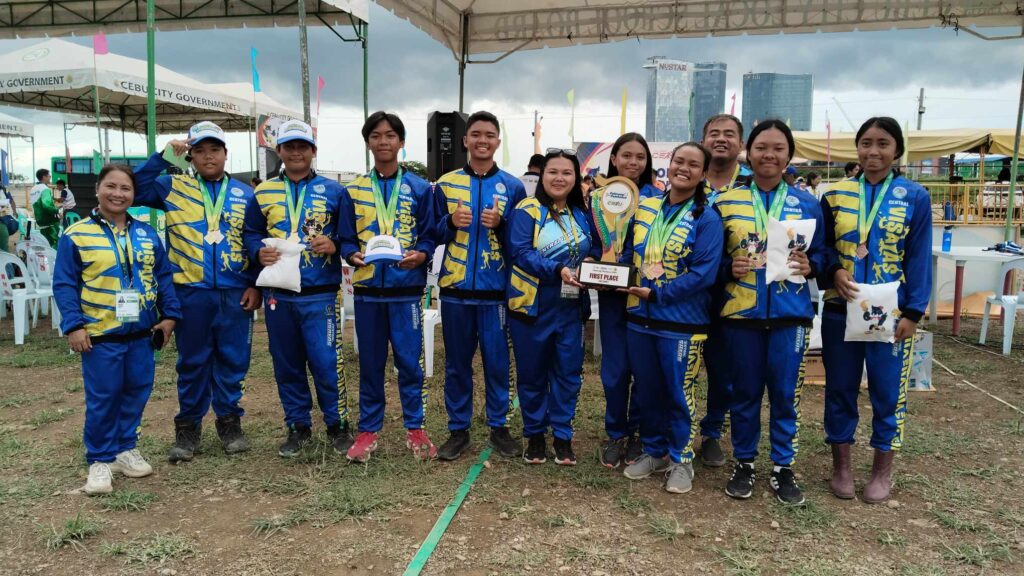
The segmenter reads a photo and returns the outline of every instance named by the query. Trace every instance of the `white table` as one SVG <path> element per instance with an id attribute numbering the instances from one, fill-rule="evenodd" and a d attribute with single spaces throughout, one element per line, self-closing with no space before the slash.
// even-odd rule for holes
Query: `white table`
<path id="1" fill-rule="evenodd" d="M 930 309 L 930 323 L 934 325 L 937 321 L 938 293 L 938 262 L 940 258 L 954 261 L 956 266 L 952 333 L 955 337 L 960 335 L 960 321 L 962 309 L 962 294 L 964 269 L 967 261 L 980 262 L 994 262 L 1002 264 L 1019 261 L 1024 261 L 1024 256 L 1017 256 L 994 251 L 986 251 L 981 247 L 953 247 L 947 252 L 942 251 L 941 246 L 933 246 L 932 255 L 932 289 Z M 1009 288 L 1005 283 L 1009 276 L 1004 279 L 1004 294 Z"/>

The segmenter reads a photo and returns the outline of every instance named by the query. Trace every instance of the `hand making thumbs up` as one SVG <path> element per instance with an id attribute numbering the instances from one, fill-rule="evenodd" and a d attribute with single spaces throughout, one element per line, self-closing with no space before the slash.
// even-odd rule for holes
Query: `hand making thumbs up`
<path id="1" fill-rule="evenodd" d="M 501 222 L 501 215 L 498 209 L 498 204 L 497 197 L 496 195 L 492 207 L 483 209 L 481 213 L 481 223 L 486 227 L 492 229 L 497 228 Z"/>
<path id="2" fill-rule="evenodd" d="M 470 226 L 472 222 L 472 213 L 470 209 L 464 205 L 463 200 L 459 199 L 457 209 L 452 213 L 451 218 L 452 225 L 456 228 L 464 228 Z"/>

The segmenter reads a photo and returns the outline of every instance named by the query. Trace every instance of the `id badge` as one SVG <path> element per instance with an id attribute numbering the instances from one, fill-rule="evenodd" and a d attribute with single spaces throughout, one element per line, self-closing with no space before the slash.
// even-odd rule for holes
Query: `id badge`
<path id="1" fill-rule="evenodd" d="M 560 295 L 561 298 L 570 299 L 574 299 L 579 297 L 579 288 L 575 286 L 569 285 L 564 282 L 561 284 Z"/>
<path id="2" fill-rule="evenodd" d="M 140 314 L 140 296 L 139 292 L 133 289 L 128 289 L 116 292 L 116 308 L 115 306 L 116 319 L 120 322 L 125 323 L 138 322 Z"/>

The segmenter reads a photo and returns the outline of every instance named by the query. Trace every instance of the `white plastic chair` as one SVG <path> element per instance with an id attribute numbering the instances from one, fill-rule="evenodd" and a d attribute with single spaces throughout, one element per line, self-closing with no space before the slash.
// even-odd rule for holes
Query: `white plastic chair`
<path id="1" fill-rule="evenodd" d="M 979 337 L 979 344 L 985 344 L 989 325 L 991 308 L 993 304 L 1000 306 L 1004 309 L 1003 334 L 1003 355 L 1009 355 L 1012 347 L 1012 341 L 1018 303 L 1024 303 L 1024 290 L 1015 295 L 1003 295 L 1003 283 L 1007 274 L 1014 270 L 1024 270 L 1024 261 L 1014 261 L 1003 264 L 995 282 L 994 295 L 986 299 L 982 324 Z"/>
<path id="2" fill-rule="evenodd" d="M 52 306 L 54 313 L 50 314 L 51 302 L 53 295 L 52 291 L 53 271 L 56 260 L 56 251 L 48 247 L 30 245 L 26 251 L 26 262 L 29 274 L 35 284 L 36 292 L 48 297 L 40 300 L 41 311 L 43 315 L 51 314 L 51 322 L 54 328 L 59 328 L 59 315 L 54 301 Z"/>
<path id="3" fill-rule="evenodd" d="M 40 300 L 52 298 L 52 292 L 48 294 L 37 292 L 34 282 L 25 263 L 15 256 L 5 252 L 0 252 L 0 312 L 5 311 L 7 301 L 12 303 L 14 319 L 15 345 L 23 345 L 25 336 L 28 331 L 27 323 L 30 303 L 33 317 L 31 326 L 35 327 L 38 320 L 38 305 Z M 20 275 L 12 277 L 8 271 L 13 267 Z"/>
<path id="4" fill-rule="evenodd" d="M 441 324 L 441 316 L 440 312 L 441 302 L 439 297 L 438 276 L 432 272 L 428 272 L 427 278 L 428 278 L 427 290 L 429 290 L 433 301 L 437 304 L 437 308 L 427 308 L 423 309 L 422 322 L 425 364 L 425 377 L 432 377 L 434 372 L 434 356 L 436 332 L 436 327 Z"/>

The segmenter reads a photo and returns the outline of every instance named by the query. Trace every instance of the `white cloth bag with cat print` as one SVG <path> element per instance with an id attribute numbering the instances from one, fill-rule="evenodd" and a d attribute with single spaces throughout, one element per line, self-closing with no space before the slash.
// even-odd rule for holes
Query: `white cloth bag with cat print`
<path id="1" fill-rule="evenodd" d="M 879 342 L 890 343 L 895 342 L 894 333 L 900 314 L 898 307 L 898 295 L 899 281 L 875 285 L 861 284 L 856 285 L 858 291 L 853 301 L 847 303 L 847 314 L 845 336 L 845 341 Z"/>
<path id="2" fill-rule="evenodd" d="M 301 283 L 300 260 L 302 252 L 307 245 L 278 238 L 266 238 L 261 241 L 268 247 L 275 248 L 280 254 L 279 260 L 261 271 L 256 282 L 256 286 L 263 287 L 289 290 L 295 292 L 301 292 Z"/>
<path id="3" fill-rule="evenodd" d="M 796 283 L 806 283 L 806 278 L 791 268 L 789 260 L 790 253 L 797 250 L 806 252 L 809 247 L 815 231 L 816 223 L 815 219 L 788 220 L 780 221 L 769 217 L 767 228 L 768 241 L 766 251 L 766 282 L 790 281 Z"/>

